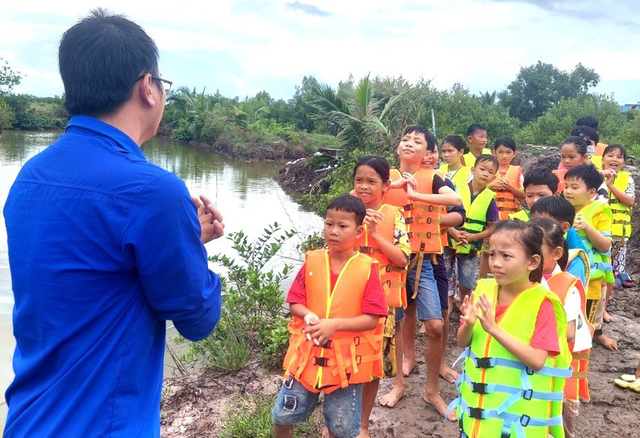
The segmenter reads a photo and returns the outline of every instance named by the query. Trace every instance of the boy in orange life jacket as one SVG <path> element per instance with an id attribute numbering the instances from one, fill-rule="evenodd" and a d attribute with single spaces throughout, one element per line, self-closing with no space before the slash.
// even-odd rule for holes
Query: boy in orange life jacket
<path id="1" fill-rule="evenodd" d="M 458 206 L 462 204 L 460 197 L 451 189 L 444 182 L 434 171 L 421 168 L 423 160 L 427 154 L 432 154 L 436 146 L 436 138 L 422 126 L 411 126 L 406 128 L 397 149 L 400 160 L 400 170 L 393 169 L 391 173 L 392 186 L 385 195 L 384 202 L 391 205 L 401 206 L 407 227 L 412 253 L 407 280 L 407 294 L 416 299 L 407 306 L 408 317 L 417 311 L 418 317 L 423 323 L 428 336 L 426 355 L 427 375 L 426 390 L 423 398 L 425 402 L 434 406 L 443 415 L 447 407 L 439 392 L 439 372 L 443 349 L 442 345 L 443 325 L 441 306 L 432 263 L 435 255 L 442 253 L 442 244 L 440 234 L 440 206 Z M 406 347 L 404 352 L 403 371 L 407 376 L 415 364 L 415 354 Z M 414 326 L 403 324 L 403 338 L 407 341 L 408 331 L 415 330 Z M 402 312 L 399 307 L 396 315 L 397 321 L 403 318 Z"/>
<path id="2" fill-rule="evenodd" d="M 333 200 L 328 206 L 324 227 L 324 237 L 329 250 L 312 251 L 307 254 L 305 263 L 299 272 L 287 296 L 292 318 L 289 328 L 292 334 L 284 362 L 285 378 L 272 413 L 275 437 L 292 437 L 294 424 L 305 421 L 311 414 L 321 392 L 325 393 L 324 406 L 324 420 L 331 437 L 352 438 L 360 433 L 362 390 L 360 385 L 382 375 L 382 327 L 379 322 L 388 312 L 376 260 L 353 250 L 356 240 L 362 233 L 366 209 L 361 200 L 350 195 L 343 195 Z"/>

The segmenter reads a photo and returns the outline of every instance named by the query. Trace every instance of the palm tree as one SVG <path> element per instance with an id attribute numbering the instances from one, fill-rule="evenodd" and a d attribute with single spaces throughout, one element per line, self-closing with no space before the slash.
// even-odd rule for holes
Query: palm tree
<path id="1" fill-rule="evenodd" d="M 317 117 L 324 121 L 347 150 L 362 149 L 382 143 L 383 146 L 391 147 L 393 143 L 393 137 L 389 130 L 389 116 L 392 109 L 404 97 L 409 87 L 404 87 L 384 101 L 376 96 L 373 84 L 368 74 L 355 85 L 351 81 L 342 84 L 339 93 L 326 85 L 318 85 L 313 87 L 312 91 L 306 98 L 306 102 L 315 112 Z"/>
<path id="2" fill-rule="evenodd" d="M 491 93 L 488 91 L 484 92 L 486 93 L 480 92 L 480 99 L 483 105 L 492 105 L 496 103 L 497 99 L 497 93 L 498 92 L 494 91 Z"/>

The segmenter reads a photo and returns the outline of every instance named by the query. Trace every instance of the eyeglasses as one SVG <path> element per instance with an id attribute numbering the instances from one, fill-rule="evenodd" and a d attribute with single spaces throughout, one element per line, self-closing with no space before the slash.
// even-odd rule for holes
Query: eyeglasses
<path id="1" fill-rule="evenodd" d="M 156 76 L 151 76 L 152 80 L 160 82 L 163 86 L 164 91 L 168 94 L 170 92 L 171 88 L 173 82 Z M 137 82 L 138 81 L 146 76 L 146 74 L 142 74 L 136 81 Z"/>

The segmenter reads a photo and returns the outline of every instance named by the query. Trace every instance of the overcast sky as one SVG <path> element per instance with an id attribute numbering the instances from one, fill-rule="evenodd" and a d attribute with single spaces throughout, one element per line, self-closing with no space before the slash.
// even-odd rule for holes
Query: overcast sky
<path id="1" fill-rule="evenodd" d="M 122 13 L 142 25 L 159 46 L 161 73 L 177 86 L 183 85 L 213 92 L 218 88 L 223 95 L 244 97 L 265 89 L 275 98 L 290 98 L 304 75 L 313 75 L 322 82 L 334 85 L 351 74 L 357 79 L 370 72 L 374 76 L 402 76 L 412 81 L 420 78 L 431 79 L 438 88 L 447 88 L 458 81 L 475 92 L 501 90 L 514 79 L 520 68 L 542 60 L 569 71 L 579 62 L 596 70 L 602 76 L 597 92 L 613 93 L 620 103 L 640 102 L 640 9 L 635 1 L 470 0 L 424 1 L 384 0 L 275 0 L 253 1 L 210 0 L 152 1 L 111 0 L 104 2 L 89 0 L 30 1 L 0 0 L 0 55 L 25 76 L 16 91 L 41 96 L 61 95 L 63 90 L 57 69 L 57 47 L 61 34 L 94 7 L 105 5 L 112 11 Z"/>

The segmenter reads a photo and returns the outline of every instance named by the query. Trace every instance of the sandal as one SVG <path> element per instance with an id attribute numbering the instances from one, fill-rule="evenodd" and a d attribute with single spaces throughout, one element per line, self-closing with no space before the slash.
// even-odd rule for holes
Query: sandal
<path id="1" fill-rule="evenodd" d="M 624 375 L 619 379 L 615 379 L 613 383 L 624 389 L 630 389 L 640 394 L 640 378 L 636 380 L 635 376 L 629 375 Z"/>
<path id="2" fill-rule="evenodd" d="M 634 286 L 633 282 L 630 278 L 627 273 L 619 273 L 617 277 L 620 281 L 623 287 L 626 288 L 630 288 Z"/>

